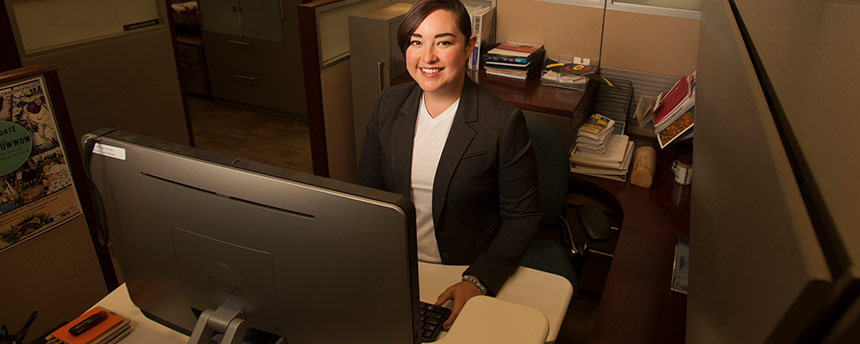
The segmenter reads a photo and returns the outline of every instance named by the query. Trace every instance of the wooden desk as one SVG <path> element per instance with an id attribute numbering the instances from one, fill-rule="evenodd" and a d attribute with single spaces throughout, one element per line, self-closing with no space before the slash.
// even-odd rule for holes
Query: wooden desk
<path id="1" fill-rule="evenodd" d="M 670 286 L 675 245 L 678 235 L 689 235 L 690 211 L 690 186 L 681 186 L 674 182 L 670 164 L 677 157 L 679 150 L 677 144 L 658 152 L 657 170 L 651 188 L 645 189 L 630 184 L 570 173 L 570 189 L 588 187 L 601 190 L 613 200 L 623 213 L 623 221 L 618 242 L 597 313 L 596 323 L 591 333 L 590 343 L 684 343 L 686 312 L 686 295 L 670 291 Z M 637 147 L 653 142 L 653 139 L 634 138 Z"/>
<path id="2" fill-rule="evenodd" d="M 526 80 L 521 80 L 489 75 L 484 71 L 468 71 L 467 74 L 471 79 L 510 104 L 520 109 L 572 118 L 578 113 L 577 108 L 585 108 L 589 104 L 583 101 L 587 92 L 542 85 L 539 79 L 533 76 Z M 411 81 L 412 79 L 407 72 L 392 79 L 391 86 Z M 589 83 L 590 87 L 595 88 L 596 83 Z"/>

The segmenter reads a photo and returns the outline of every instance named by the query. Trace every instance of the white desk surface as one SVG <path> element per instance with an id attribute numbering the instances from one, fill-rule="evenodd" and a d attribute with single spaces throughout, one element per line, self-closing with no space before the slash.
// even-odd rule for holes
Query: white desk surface
<path id="1" fill-rule="evenodd" d="M 497 299 L 533 308 L 543 313 L 549 323 L 549 330 L 545 341 L 550 343 L 555 341 L 573 294 L 573 288 L 569 281 L 563 277 L 521 266 L 506 282 L 496 296 Z M 434 303 L 441 292 L 451 285 L 460 281 L 463 272 L 468 266 L 432 264 L 433 263 L 418 262 L 419 276 L 419 285 L 420 300 L 425 302 Z M 457 325 L 458 318 L 453 325 Z"/>
<path id="2" fill-rule="evenodd" d="M 508 280 L 495 298 L 480 296 L 469 300 L 450 330 L 442 333 L 436 343 L 444 344 L 467 343 L 535 343 L 554 342 L 572 296 L 572 285 L 563 277 L 527 268 L 522 267 Z M 132 320 L 134 329 L 130 335 L 120 342 L 124 344 L 165 343 L 187 343 L 188 337 L 150 320 L 131 302 L 127 289 L 124 284 L 96 304 L 122 315 Z M 418 262 L 420 299 L 432 303 L 445 288 L 459 281 L 466 266 L 453 266 Z"/>

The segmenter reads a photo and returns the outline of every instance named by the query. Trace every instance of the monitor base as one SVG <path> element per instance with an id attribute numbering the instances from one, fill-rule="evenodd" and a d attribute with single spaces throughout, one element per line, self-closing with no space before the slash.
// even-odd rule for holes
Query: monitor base
<path id="1" fill-rule="evenodd" d="M 197 321 L 188 342 L 190 344 L 209 344 L 215 334 L 223 334 L 219 343 L 224 344 L 241 344 L 247 330 L 247 326 L 239 311 L 223 307 L 220 307 L 214 311 L 208 309 L 202 312 Z"/>

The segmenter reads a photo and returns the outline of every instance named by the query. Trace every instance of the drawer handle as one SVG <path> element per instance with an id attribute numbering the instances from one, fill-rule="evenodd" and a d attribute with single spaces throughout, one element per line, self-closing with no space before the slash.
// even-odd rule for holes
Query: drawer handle
<path id="1" fill-rule="evenodd" d="M 251 81 L 257 81 L 257 78 L 255 77 L 238 74 L 233 74 L 234 77 L 239 79 Z"/>
<path id="2" fill-rule="evenodd" d="M 231 44 L 248 47 L 252 46 L 251 45 L 251 43 L 243 41 L 233 40 L 228 40 L 227 42 Z"/>

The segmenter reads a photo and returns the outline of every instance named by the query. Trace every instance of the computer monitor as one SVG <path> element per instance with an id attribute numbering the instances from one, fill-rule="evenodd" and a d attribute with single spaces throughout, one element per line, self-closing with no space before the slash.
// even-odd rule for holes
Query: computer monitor
<path id="1" fill-rule="evenodd" d="M 101 199 L 104 217 L 132 301 L 149 318 L 188 334 L 201 316 L 237 313 L 247 328 L 282 336 L 288 343 L 417 343 L 418 288 L 414 209 L 408 197 L 183 146 L 120 131 L 98 131 L 84 136 L 84 142 L 93 146 L 89 164 L 91 178 Z"/>

